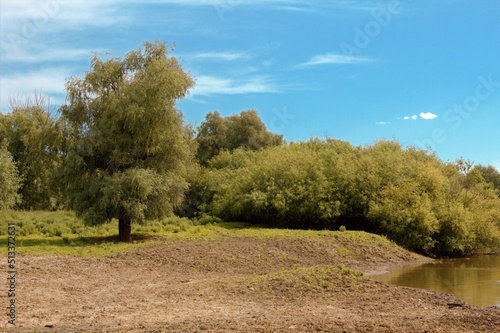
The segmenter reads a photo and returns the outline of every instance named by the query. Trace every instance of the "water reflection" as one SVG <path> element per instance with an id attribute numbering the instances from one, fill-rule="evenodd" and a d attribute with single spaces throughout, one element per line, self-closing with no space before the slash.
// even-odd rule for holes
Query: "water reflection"
<path id="1" fill-rule="evenodd" d="M 393 269 L 389 273 L 372 277 L 383 282 L 453 294 L 457 297 L 472 305 L 485 306 L 495 305 L 500 307 L 500 256 L 488 255 L 484 255 L 476 257 L 441 261 L 437 261 L 416 266 L 407 266 Z"/>

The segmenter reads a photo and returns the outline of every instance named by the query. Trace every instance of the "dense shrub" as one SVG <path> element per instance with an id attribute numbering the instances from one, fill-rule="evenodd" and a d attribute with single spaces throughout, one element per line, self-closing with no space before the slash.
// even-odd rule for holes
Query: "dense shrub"
<path id="1" fill-rule="evenodd" d="M 500 239 L 500 201 L 494 188 L 482 178 L 481 173 L 462 160 L 453 164 L 444 163 L 431 153 L 413 148 L 404 149 L 396 141 L 380 141 L 371 146 L 355 147 L 346 142 L 329 139 L 325 141 L 316 140 L 273 147 L 253 152 L 241 150 L 223 152 L 212 159 L 193 185 L 198 199 L 196 206 L 200 212 L 216 216 L 228 221 L 234 220 L 289 228 L 338 229 L 341 225 L 351 229 L 374 231 L 383 234 L 409 249 L 428 254 L 451 255 L 461 255 L 474 252 L 484 248 L 498 247 Z"/>
<path id="2" fill-rule="evenodd" d="M 251 221 L 277 224 L 282 227 L 307 228 L 329 228 L 337 217 L 341 216 L 347 210 L 346 203 L 342 201 L 342 188 L 328 175 L 327 166 L 322 163 L 321 152 L 315 149 L 315 143 L 308 144 L 292 144 L 286 147 L 274 147 L 258 152 L 249 153 L 240 150 L 232 154 L 227 152 L 221 154 L 211 162 L 212 170 L 209 176 L 212 181 L 212 187 L 216 188 L 215 194 L 209 208 L 214 214 L 228 220 Z M 328 163 L 337 163 L 333 157 Z"/>

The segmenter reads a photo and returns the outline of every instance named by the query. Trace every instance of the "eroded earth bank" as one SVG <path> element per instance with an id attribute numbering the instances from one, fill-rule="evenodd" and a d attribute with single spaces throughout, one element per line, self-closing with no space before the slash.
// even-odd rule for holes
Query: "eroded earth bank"
<path id="1" fill-rule="evenodd" d="M 22 332 L 286 332 L 500 332 L 500 309 L 493 307 L 481 308 L 467 305 L 449 295 L 384 284 L 370 279 L 370 275 L 387 269 L 391 266 L 427 259 L 408 252 L 377 236 L 354 232 L 316 233 L 310 232 L 304 237 L 240 237 L 223 235 L 207 240 L 165 240 L 158 244 L 104 257 L 91 257 L 32 255 L 19 255 L 18 312 L 16 330 L 8 329 L 5 319 L 2 324 L 5 330 Z"/>

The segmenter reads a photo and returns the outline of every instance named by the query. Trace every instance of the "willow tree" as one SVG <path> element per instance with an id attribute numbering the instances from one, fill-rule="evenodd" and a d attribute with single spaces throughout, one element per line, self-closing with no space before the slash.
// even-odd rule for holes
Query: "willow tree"
<path id="1" fill-rule="evenodd" d="M 51 114 L 49 100 L 43 96 L 35 93 L 33 97 L 11 99 L 11 113 L 0 116 L 0 142 L 7 144 L 7 148 L 18 170 L 21 181 L 19 192 L 21 200 L 16 204 L 16 208 L 28 210 L 49 210 L 57 208 L 59 196 L 54 181 L 54 170 L 59 165 L 60 151 L 60 132 L 55 117 Z"/>
<path id="2" fill-rule="evenodd" d="M 206 115 L 205 121 L 199 127 L 196 139 L 198 144 L 197 158 L 202 165 L 206 165 L 210 159 L 217 155 L 224 150 L 232 151 L 239 148 L 246 150 L 256 151 L 266 147 L 279 146 L 283 144 L 283 136 L 268 131 L 264 123 L 255 110 L 249 110 L 223 118 L 218 111 L 210 112 Z"/>
<path id="3" fill-rule="evenodd" d="M 194 155 L 192 141 L 184 124 L 182 113 L 176 108 L 176 102 L 185 96 L 194 83 L 189 74 L 184 71 L 176 58 L 169 56 L 171 49 L 163 42 L 145 42 L 142 48 L 130 52 L 123 58 L 102 59 L 95 54 L 91 61 L 91 68 L 83 78 L 71 77 L 67 83 L 67 105 L 61 106 L 61 116 L 65 131 L 64 143 L 66 153 L 61 175 L 69 206 L 90 225 L 103 223 L 114 218 L 118 219 L 120 241 L 131 241 L 131 223 L 144 221 L 169 215 L 180 202 L 187 185 L 184 176 Z"/>

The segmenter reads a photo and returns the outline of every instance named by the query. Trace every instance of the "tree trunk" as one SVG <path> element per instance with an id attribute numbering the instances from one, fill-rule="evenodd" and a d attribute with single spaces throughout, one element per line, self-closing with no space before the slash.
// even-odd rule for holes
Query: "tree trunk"
<path id="1" fill-rule="evenodd" d="M 130 219 L 126 213 L 121 215 L 119 219 L 119 241 L 122 242 L 131 242 L 131 223 Z"/>

